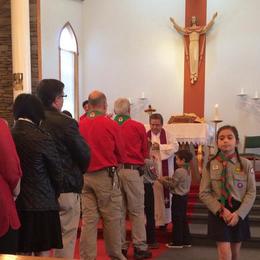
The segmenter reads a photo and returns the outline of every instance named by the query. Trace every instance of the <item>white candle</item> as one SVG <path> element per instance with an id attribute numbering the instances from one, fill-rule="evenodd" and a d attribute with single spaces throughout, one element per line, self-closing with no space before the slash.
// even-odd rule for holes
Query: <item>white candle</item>
<path id="1" fill-rule="evenodd" d="M 255 95 L 254 98 L 257 99 L 258 99 L 258 91 L 255 91 Z"/>
<path id="2" fill-rule="evenodd" d="M 144 99 L 145 97 L 145 95 L 143 91 L 141 94 L 141 98 Z"/>
<path id="3" fill-rule="evenodd" d="M 241 88 L 240 94 L 243 95 L 245 94 L 244 89 L 245 88 Z"/>
<path id="4" fill-rule="evenodd" d="M 219 106 L 220 105 L 216 104 L 214 106 L 214 120 L 219 120 Z"/>
<path id="5" fill-rule="evenodd" d="M 132 101 L 130 97 L 128 99 L 130 104 L 132 104 Z"/>

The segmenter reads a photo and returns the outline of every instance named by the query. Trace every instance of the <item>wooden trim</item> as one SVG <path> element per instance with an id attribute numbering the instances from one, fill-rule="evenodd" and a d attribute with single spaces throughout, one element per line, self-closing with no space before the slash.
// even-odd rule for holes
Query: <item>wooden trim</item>
<path id="1" fill-rule="evenodd" d="M 64 26 L 62 28 L 60 32 L 59 39 L 59 78 L 61 81 L 61 52 L 62 50 L 70 53 L 74 55 L 74 116 L 77 121 L 79 118 L 79 63 L 78 65 L 79 59 L 79 51 L 77 38 L 75 33 L 70 23 L 68 22 L 66 22 Z M 63 30 L 65 27 L 69 27 L 71 30 L 75 38 L 76 44 L 77 49 L 76 52 L 65 50 L 61 48 L 60 47 L 60 40 L 61 34 Z"/>
<path id="2" fill-rule="evenodd" d="M 59 55 L 58 53 L 59 57 L 59 80 L 61 80 L 61 49 L 62 48 L 58 47 L 58 51 Z"/>
<path id="3" fill-rule="evenodd" d="M 205 91 L 205 51 L 204 56 L 200 64 L 199 69 L 199 76 L 197 81 L 195 84 L 191 84 L 190 79 L 189 67 L 189 63 L 185 58 L 184 67 L 184 89 L 183 112 L 186 113 L 194 113 L 202 118 L 204 115 Z M 185 24 L 186 28 L 190 26 L 192 16 L 196 16 L 198 19 L 198 25 L 205 25 L 206 23 L 207 0 L 186 0 L 186 7 L 185 14 L 186 12 Z M 200 36 L 200 49 L 205 36 Z"/>
<path id="4" fill-rule="evenodd" d="M 37 43 L 38 61 L 38 79 L 41 80 L 42 78 L 42 52 L 41 35 L 41 12 L 40 8 L 41 0 L 37 0 L 36 3 L 36 12 L 37 18 L 36 16 L 37 30 Z"/>
<path id="5" fill-rule="evenodd" d="M 78 53 L 74 53 L 74 116 L 77 121 L 78 121 L 79 117 L 79 65 L 78 63 L 79 57 Z"/>

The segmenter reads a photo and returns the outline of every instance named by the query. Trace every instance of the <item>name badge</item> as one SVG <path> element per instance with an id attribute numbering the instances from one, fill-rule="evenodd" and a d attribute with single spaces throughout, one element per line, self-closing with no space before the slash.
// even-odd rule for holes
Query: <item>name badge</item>
<path id="1" fill-rule="evenodd" d="M 239 173 L 241 171 L 240 167 L 237 167 L 235 170 L 236 173 Z"/>

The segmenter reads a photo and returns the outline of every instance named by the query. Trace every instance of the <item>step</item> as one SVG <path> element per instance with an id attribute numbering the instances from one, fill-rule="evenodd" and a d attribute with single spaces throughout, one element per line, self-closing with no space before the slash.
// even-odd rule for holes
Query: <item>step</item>
<path id="1" fill-rule="evenodd" d="M 196 224 L 192 223 L 190 224 L 189 224 L 191 235 L 192 233 L 193 243 L 195 245 L 215 245 L 215 242 L 207 238 L 207 224 Z M 251 234 L 251 238 L 249 241 L 243 242 L 243 247 L 255 248 L 259 248 L 260 240 L 260 227 L 256 226 L 254 226 L 250 228 Z"/>

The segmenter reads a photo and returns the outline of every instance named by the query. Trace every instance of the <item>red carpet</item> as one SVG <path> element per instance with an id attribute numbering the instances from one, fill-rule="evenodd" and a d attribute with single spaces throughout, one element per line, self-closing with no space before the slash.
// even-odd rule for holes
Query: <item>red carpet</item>
<path id="1" fill-rule="evenodd" d="M 156 257 L 160 255 L 167 249 L 165 245 L 168 241 L 172 226 L 169 223 L 167 230 L 157 230 L 156 232 L 158 243 L 160 244 L 160 248 L 158 249 L 153 249 L 151 250 L 153 255 L 152 259 L 156 259 Z M 97 251 L 97 260 L 109 260 L 109 258 L 106 254 L 104 241 L 102 235 L 102 231 L 100 228 L 98 237 L 97 246 L 98 250 Z M 75 252 L 74 259 L 79 259 L 79 238 L 77 241 Z M 133 260 L 133 247 L 131 246 L 128 251 L 128 259 Z M 130 236 L 130 226 L 128 223 L 127 227 L 128 233 L 129 238 Z"/>

